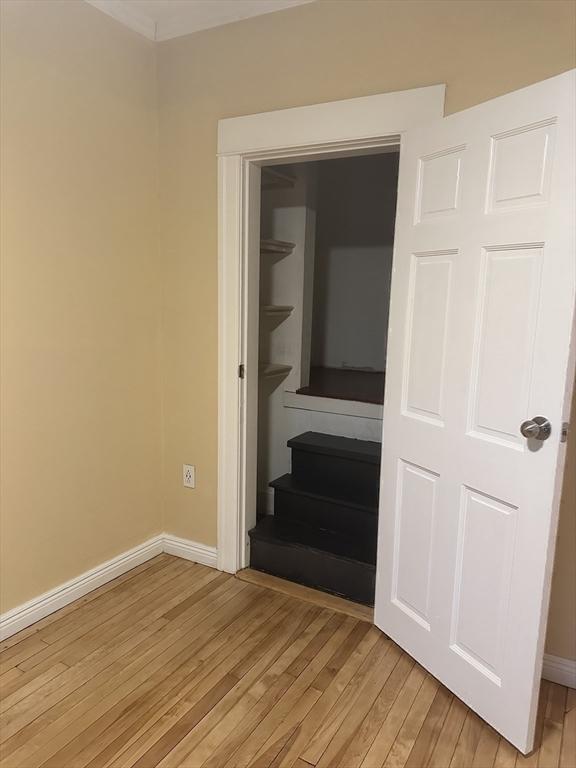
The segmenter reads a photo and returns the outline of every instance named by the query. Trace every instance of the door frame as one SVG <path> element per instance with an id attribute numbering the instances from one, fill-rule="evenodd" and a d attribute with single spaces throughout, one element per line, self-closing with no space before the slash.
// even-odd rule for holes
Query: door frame
<path id="1" fill-rule="evenodd" d="M 255 429 L 256 414 L 249 414 L 246 407 L 248 387 L 257 387 L 257 369 L 252 363 L 258 340 L 249 332 L 247 295 L 252 294 L 255 276 L 248 245 L 249 225 L 259 213 L 251 203 L 249 187 L 255 169 L 267 165 L 311 159 L 325 159 L 361 153 L 371 153 L 382 147 L 401 144 L 403 133 L 418 124 L 444 117 L 445 85 L 432 86 L 220 120 L 218 126 L 218 531 L 217 568 L 232 574 L 248 565 L 247 508 L 247 472 L 257 470 L 247 466 L 248 442 Z M 239 365 L 246 365 L 246 378 L 239 378 Z"/>

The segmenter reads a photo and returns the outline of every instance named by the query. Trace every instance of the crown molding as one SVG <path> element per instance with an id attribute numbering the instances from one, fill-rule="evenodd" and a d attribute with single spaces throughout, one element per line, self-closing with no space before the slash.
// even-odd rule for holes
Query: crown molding
<path id="1" fill-rule="evenodd" d="M 232 13 L 222 15 L 219 19 L 209 23 L 204 21 L 199 23 L 192 13 L 179 13 L 168 19 L 157 23 L 156 28 L 156 41 L 160 42 L 201 31 L 263 15 L 289 9 L 297 6 L 314 2 L 314 0 L 274 0 L 273 7 L 268 7 L 264 10 L 243 11 L 239 10 Z"/>
<path id="2" fill-rule="evenodd" d="M 153 41 L 157 41 L 157 25 L 155 21 L 149 17 L 138 12 L 123 0 L 84 0 L 89 4 L 99 10 L 136 32 Z"/>
<path id="3" fill-rule="evenodd" d="M 205 19 L 200 20 L 191 4 L 187 11 L 176 13 L 172 16 L 159 21 L 135 9 L 129 0 L 85 0 L 91 5 L 134 31 L 155 42 L 160 42 L 204 30 L 267 14 L 314 2 L 316 0 L 273 0 L 273 5 L 270 0 L 259 7 L 254 6 L 250 8 L 239 4 L 231 11 L 222 13 L 211 21 Z"/>

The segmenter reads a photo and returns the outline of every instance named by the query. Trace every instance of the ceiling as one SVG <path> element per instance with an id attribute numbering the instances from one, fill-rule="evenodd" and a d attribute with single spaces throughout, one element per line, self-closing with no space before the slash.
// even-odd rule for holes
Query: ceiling
<path id="1" fill-rule="evenodd" d="M 158 41 L 166 40 L 217 26 L 315 1 L 313 0 L 86 0 L 91 5 L 111 16 L 128 27 L 150 39 Z"/>

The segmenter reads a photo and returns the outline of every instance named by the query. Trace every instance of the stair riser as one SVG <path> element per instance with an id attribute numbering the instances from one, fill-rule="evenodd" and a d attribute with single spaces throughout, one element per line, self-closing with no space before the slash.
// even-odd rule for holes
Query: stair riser
<path id="1" fill-rule="evenodd" d="M 321 551 L 304 547 L 252 538 L 250 561 L 250 567 L 303 585 L 341 596 L 354 601 L 369 605 L 374 605 L 375 583 L 375 567 L 368 564 L 342 559 Z"/>
<path id="2" fill-rule="evenodd" d="M 377 515 L 357 509 L 311 497 L 284 491 L 276 488 L 274 492 L 274 513 L 276 517 L 287 519 L 317 528 L 343 533 L 351 536 L 367 534 L 375 540 L 377 535 Z"/>
<path id="3" fill-rule="evenodd" d="M 379 494 L 379 465 L 331 455 L 303 451 L 292 448 L 292 474 L 302 487 L 314 492 L 332 497 L 353 501 L 357 503 L 377 507 Z"/>

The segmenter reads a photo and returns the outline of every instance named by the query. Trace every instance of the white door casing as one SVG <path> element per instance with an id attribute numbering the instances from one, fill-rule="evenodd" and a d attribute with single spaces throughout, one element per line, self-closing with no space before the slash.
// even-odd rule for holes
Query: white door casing
<path id="1" fill-rule="evenodd" d="M 260 219 L 261 197 L 261 167 L 253 163 L 244 163 L 243 181 L 246 197 L 252 203 L 244 210 L 245 220 L 244 225 L 245 251 L 248 255 L 244 278 L 241 286 L 243 301 L 246 311 L 244 318 L 245 326 L 242 330 L 241 339 L 243 350 L 241 358 L 244 362 L 244 377 L 241 381 L 240 392 L 244 400 L 242 427 L 242 440 L 243 444 L 241 478 L 243 485 L 240 498 L 243 508 L 239 517 L 240 523 L 238 546 L 238 560 L 244 556 L 249 530 L 256 525 L 258 445 L 258 381 L 260 300 L 259 296 L 260 270 Z"/>
<path id="2" fill-rule="evenodd" d="M 441 116 L 443 112 L 445 86 L 437 85 L 414 89 L 225 119 L 218 122 L 218 195 L 219 251 L 218 310 L 219 317 L 218 384 L 218 568 L 233 573 L 249 564 L 247 531 L 255 517 L 254 499 L 257 404 L 257 356 L 258 332 L 254 333 L 254 315 L 250 297 L 258 295 L 258 252 L 255 231 L 260 212 L 259 189 L 255 189 L 259 165 L 346 156 L 358 152 L 369 152 L 398 143 L 399 135 L 407 129 Z M 245 364 L 245 380 L 238 379 L 239 364 Z"/>
<path id="3" fill-rule="evenodd" d="M 576 261 L 574 231 L 576 165 L 574 156 L 575 72 L 570 72 L 407 132 L 402 138 L 384 415 L 375 623 L 524 753 L 532 750 L 564 456 L 561 428 L 567 414 L 573 371 L 573 328 Z M 541 415 L 552 421 L 552 434 L 547 441 L 526 440 L 518 431 L 522 421 Z"/>

